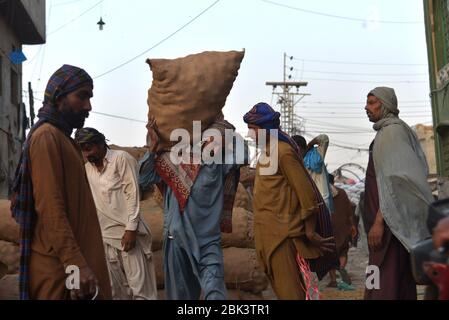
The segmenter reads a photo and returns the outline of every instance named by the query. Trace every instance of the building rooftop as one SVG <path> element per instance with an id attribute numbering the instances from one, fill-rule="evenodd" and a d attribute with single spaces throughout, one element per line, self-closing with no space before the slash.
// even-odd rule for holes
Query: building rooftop
<path id="1" fill-rule="evenodd" d="M 14 31 L 16 35 L 23 44 L 41 44 L 45 43 L 46 39 L 45 6 L 46 2 L 45 0 L 5 0 L 0 2 L 0 15 L 4 18 L 6 22 Z"/>

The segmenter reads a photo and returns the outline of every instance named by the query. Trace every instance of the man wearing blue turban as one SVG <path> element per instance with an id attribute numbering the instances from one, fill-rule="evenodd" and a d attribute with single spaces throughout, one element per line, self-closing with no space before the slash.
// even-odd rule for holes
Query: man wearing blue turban
<path id="1" fill-rule="evenodd" d="M 332 232 L 330 217 L 319 191 L 304 167 L 298 146 L 289 136 L 280 129 L 280 113 L 275 111 L 267 103 L 258 103 L 243 117 L 249 129 L 254 130 L 256 142 L 264 149 L 257 165 L 253 199 L 254 217 L 254 231 L 256 251 L 260 265 L 267 275 L 276 294 L 279 299 L 294 300 L 316 299 L 318 294 L 318 288 L 311 272 L 316 272 L 320 280 L 331 268 L 337 267 L 337 261 L 335 253 L 335 244 Z M 278 162 L 273 174 L 267 175 L 264 169 L 271 166 L 271 162 Z M 259 133 L 266 133 L 266 141 L 260 141 L 263 136 Z M 274 149 L 277 144 L 277 153 Z"/>

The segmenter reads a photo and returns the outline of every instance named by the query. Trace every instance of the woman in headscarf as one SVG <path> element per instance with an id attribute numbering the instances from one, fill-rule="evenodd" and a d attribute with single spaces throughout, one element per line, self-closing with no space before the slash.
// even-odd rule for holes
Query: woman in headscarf
<path id="1" fill-rule="evenodd" d="M 318 190 L 303 166 L 298 146 L 288 135 L 280 130 L 280 113 L 274 111 L 267 103 L 258 103 L 243 117 L 257 143 L 263 149 L 256 168 L 253 203 L 254 213 L 254 227 L 256 250 L 260 265 L 267 275 L 278 298 L 288 300 L 296 300 L 315 299 L 318 293 L 318 289 L 312 278 L 311 267 L 309 261 L 315 261 L 326 253 L 333 252 L 335 248 L 334 237 L 323 238 L 316 232 L 317 222 L 317 217 L 322 214 L 329 216 Z M 272 167 L 274 163 L 275 167 L 271 174 L 267 174 L 267 168 Z M 323 272 L 327 273 L 328 269 Z"/>

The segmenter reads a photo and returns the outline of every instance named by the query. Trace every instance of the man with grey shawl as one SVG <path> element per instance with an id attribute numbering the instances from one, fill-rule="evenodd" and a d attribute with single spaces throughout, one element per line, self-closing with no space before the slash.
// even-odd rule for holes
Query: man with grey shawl
<path id="1" fill-rule="evenodd" d="M 428 168 L 426 159 L 416 135 L 408 125 L 398 117 L 399 113 L 397 98 L 394 90 L 386 87 L 379 87 L 369 92 L 365 109 L 370 121 L 375 123 L 373 128 L 378 132 L 371 145 L 365 185 L 365 209 L 363 215 L 363 222 L 368 234 L 369 254 L 369 265 L 379 267 L 379 287 L 367 287 L 365 291 L 365 299 L 382 300 L 417 300 L 416 284 L 412 276 L 409 253 L 413 245 L 429 236 L 426 226 L 427 207 L 433 200 L 431 191 L 427 182 Z M 368 274 L 370 285 L 372 276 Z"/>

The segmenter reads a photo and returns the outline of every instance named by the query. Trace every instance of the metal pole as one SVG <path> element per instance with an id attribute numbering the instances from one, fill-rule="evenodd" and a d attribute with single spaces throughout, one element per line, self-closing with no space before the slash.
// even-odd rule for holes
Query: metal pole
<path id="1" fill-rule="evenodd" d="M 31 82 L 28 82 L 29 103 L 30 113 L 30 126 L 31 128 L 34 124 L 35 115 L 34 108 L 34 97 Z"/>
<path id="2" fill-rule="evenodd" d="M 287 131 L 288 134 L 288 129 L 286 125 L 288 120 L 288 109 L 287 104 L 288 106 L 287 97 L 287 93 L 286 74 L 286 69 L 287 53 L 284 52 L 284 57 L 283 76 L 283 95 L 281 111 L 282 116 L 283 120 L 281 125 L 285 127 L 282 129 Z"/>

